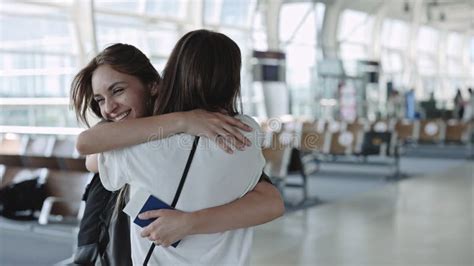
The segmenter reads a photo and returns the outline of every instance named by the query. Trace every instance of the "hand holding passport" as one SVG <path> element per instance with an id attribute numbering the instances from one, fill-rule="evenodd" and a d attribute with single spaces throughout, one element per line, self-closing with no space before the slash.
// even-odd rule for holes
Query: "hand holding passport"
<path id="1" fill-rule="evenodd" d="M 147 226 L 153 222 L 157 218 L 145 219 L 141 219 L 137 216 L 140 214 L 151 210 L 166 209 L 174 209 L 168 204 L 154 196 L 142 189 L 139 189 L 130 199 L 130 200 L 125 207 L 123 211 L 130 216 L 132 221 L 139 226 L 143 228 Z M 174 243 L 171 245 L 176 248 L 180 241 L 178 241 Z"/>

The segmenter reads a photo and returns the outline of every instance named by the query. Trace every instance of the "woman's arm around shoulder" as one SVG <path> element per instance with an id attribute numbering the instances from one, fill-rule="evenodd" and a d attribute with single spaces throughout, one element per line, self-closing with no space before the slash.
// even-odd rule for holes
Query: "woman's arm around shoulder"
<path id="1" fill-rule="evenodd" d="M 194 110 L 185 112 L 179 112 L 142 118 L 132 119 L 117 122 L 101 123 L 80 133 L 77 139 L 76 148 L 80 154 L 84 155 L 103 152 L 126 147 L 143 143 L 148 141 L 162 139 L 178 133 L 186 133 L 192 135 L 198 135 L 207 137 L 218 143 L 219 147 L 230 153 L 233 147 L 228 143 L 236 143 L 237 148 L 242 149 L 251 142 L 238 130 L 251 131 L 251 128 L 237 119 L 217 112 L 209 112 L 202 110 Z"/>

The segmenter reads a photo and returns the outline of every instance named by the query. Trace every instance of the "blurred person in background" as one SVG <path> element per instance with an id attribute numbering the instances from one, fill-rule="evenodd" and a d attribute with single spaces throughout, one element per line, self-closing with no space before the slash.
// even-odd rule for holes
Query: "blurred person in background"
<path id="1" fill-rule="evenodd" d="M 464 114 L 464 101 L 460 89 L 457 89 L 457 91 L 454 100 L 454 107 L 453 114 L 454 118 L 460 120 L 463 118 Z"/>

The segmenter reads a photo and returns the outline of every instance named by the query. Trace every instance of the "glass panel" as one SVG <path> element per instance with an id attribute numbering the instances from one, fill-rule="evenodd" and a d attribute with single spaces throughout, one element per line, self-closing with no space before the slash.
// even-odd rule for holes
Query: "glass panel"
<path id="1" fill-rule="evenodd" d="M 438 31 L 430 27 L 425 26 L 421 26 L 418 33 L 418 50 L 423 52 L 436 53 L 438 48 L 438 40 L 439 36 Z"/>
<path id="2" fill-rule="evenodd" d="M 6 12 L 0 15 L 0 98 L 20 98 L 17 105 L 0 105 L 0 125 L 16 125 L 69 126 L 76 127 L 77 125 L 75 117 L 67 104 L 54 106 L 31 106 L 22 104 L 22 98 L 48 97 L 63 98 L 68 98 L 72 77 L 77 72 L 78 62 L 78 47 L 74 32 L 74 27 L 70 16 L 69 7 L 71 1 L 55 1 L 56 7 L 47 6 L 47 1 L 45 7 L 38 4 L 31 5 L 24 3 L 2 3 L 2 11 Z"/>
<path id="3" fill-rule="evenodd" d="M 303 18 L 302 16 L 308 12 L 308 10 L 312 8 L 312 3 L 295 3 L 293 4 L 284 4 L 281 9 L 280 14 L 280 21 L 285 23 L 279 23 L 280 39 L 281 42 L 287 42 L 292 36 L 297 29 L 298 26 Z M 311 14 L 310 17 L 313 17 L 313 25 L 308 25 L 311 24 L 308 17 L 303 23 L 309 26 L 313 26 L 315 22 L 314 21 L 314 14 Z M 315 38 L 311 38 L 311 41 L 315 42 Z M 305 32 L 311 34 L 311 33 L 306 30 Z M 302 28 L 298 30 L 303 30 Z M 314 33 L 311 35 L 314 36 Z"/>
<path id="4" fill-rule="evenodd" d="M 254 9 L 256 2 L 255 0 L 204 0 L 204 20 L 205 24 L 215 24 L 231 26 L 246 27 L 250 27 L 250 17 L 251 13 Z"/>
<path id="5" fill-rule="evenodd" d="M 159 15 L 164 17 L 168 17 L 183 18 L 185 15 L 185 9 L 188 4 L 192 4 L 192 1 L 190 2 L 186 0 L 146 0 L 146 13 L 153 15 Z"/>
<path id="6" fill-rule="evenodd" d="M 65 0 L 63 1 L 58 1 L 57 6 L 58 7 L 45 5 L 44 6 L 36 4 L 32 5 L 27 3 L 20 3 L 20 1 L 2 1 L 1 5 L 0 5 L 2 13 L 7 14 L 14 14 L 19 17 L 24 17 L 29 16 L 29 18 L 38 17 L 47 17 L 50 19 L 58 18 L 67 19 L 67 12 L 62 12 L 64 8 L 69 8 L 73 0 Z M 48 1 L 41 1 L 44 3 Z M 26 0 L 21 2 L 27 2 Z"/>
<path id="7" fill-rule="evenodd" d="M 61 17 L 51 18 L 23 16 L 10 16 L 0 14 L 0 35 L 2 39 L 0 43 L 0 49 L 11 50 L 41 51 L 45 52 L 64 53 L 77 53 L 77 45 L 72 33 L 72 23 Z"/>
<path id="8" fill-rule="evenodd" d="M 74 112 L 67 106 L 2 106 L 2 116 L 0 116 L 0 125 L 32 126 L 64 127 L 77 127 L 77 123 Z"/>
<path id="9" fill-rule="evenodd" d="M 435 76 L 437 64 L 436 66 L 436 60 L 431 56 L 424 54 L 419 54 L 418 57 L 418 72 L 422 75 L 429 76 L 433 76 L 434 74 Z"/>
<path id="10" fill-rule="evenodd" d="M 408 47 L 409 29 L 408 24 L 399 20 L 386 19 L 383 23 L 382 30 L 382 36 L 381 40 L 383 46 L 391 48 L 403 50 Z"/>
<path id="11" fill-rule="evenodd" d="M 176 25 L 171 23 L 149 24 L 139 18 L 131 17 L 100 14 L 97 20 L 97 31 L 99 50 L 101 50 L 114 43 L 121 42 L 125 42 L 135 46 L 149 56 L 152 55 L 168 56 L 171 52 L 176 42 L 180 36 Z"/>
<path id="12" fill-rule="evenodd" d="M 112 0 L 94 0 L 94 5 L 96 9 L 109 10 L 136 13 L 140 12 L 139 11 L 139 1 L 137 0 L 122 0 L 118 1 Z"/>
<path id="13" fill-rule="evenodd" d="M 253 49 L 256 50 L 264 51 L 268 49 L 268 46 L 267 37 L 265 24 L 263 20 L 264 18 L 262 13 L 258 11 L 255 15 L 253 29 L 252 33 L 253 43 Z"/>
<path id="14" fill-rule="evenodd" d="M 349 60 L 366 59 L 367 57 L 367 53 L 366 46 L 358 44 L 348 43 L 342 43 L 340 46 L 340 57 L 344 59 L 345 60 Z"/>
<path id="15" fill-rule="evenodd" d="M 462 65 L 459 59 L 451 58 L 449 58 L 448 61 L 448 73 L 450 77 L 456 76 L 458 77 L 463 75 Z"/>
<path id="16" fill-rule="evenodd" d="M 456 56 L 460 56 L 462 55 L 463 47 L 463 37 L 461 34 L 457 33 L 451 33 L 448 35 L 447 54 L 449 55 Z"/>
<path id="17" fill-rule="evenodd" d="M 374 22 L 374 18 L 366 13 L 350 10 L 344 10 L 341 16 L 339 21 L 338 38 L 339 41 L 344 42 L 346 41 L 367 44 L 371 43 L 373 26 Z"/>
<path id="18" fill-rule="evenodd" d="M 212 0 L 204 0 L 204 20 L 205 24 L 218 24 L 219 22 L 219 18 L 221 10 L 222 4 L 220 1 Z"/>
<path id="19" fill-rule="evenodd" d="M 403 68 L 403 62 L 401 54 L 398 52 L 384 50 L 382 53 L 382 64 L 383 72 L 388 73 L 397 73 L 402 72 Z"/>
<path id="20" fill-rule="evenodd" d="M 470 56 L 472 64 L 474 64 L 474 36 L 472 39 L 471 37 L 470 44 Z"/>
<path id="21" fill-rule="evenodd" d="M 154 27 L 150 27 L 156 30 L 148 31 L 147 36 L 148 34 L 148 46 L 150 50 L 150 54 L 155 55 L 167 56 L 171 54 L 172 50 L 180 37 L 178 30 L 168 29 L 157 29 Z"/>
<path id="22" fill-rule="evenodd" d="M 139 19 L 130 17 L 99 14 L 101 15 L 96 14 L 97 28 L 97 39 L 99 50 L 101 50 L 110 45 L 115 43 L 122 42 L 136 46 L 144 52 L 148 52 L 148 48 L 146 38 L 147 34 L 146 32 L 147 26 Z"/>
<path id="23" fill-rule="evenodd" d="M 280 21 L 285 22 L 280 24 L 280 39 L 281 45 L 286 53 L 286 67 L 287 83 L 290 91 L 292 114 L 297 115 L 314 115 L 315 110 L 314 89 L 312 86 L 317 80 L 316 69 L 316 59 L 322 57 L 317 43 L 318 30 L 322 27 L 325 5 L 321 4 L 315 5 L 311 3 L 289 3 L 283 5 L 280 12 Z"/>
<path id="24" fill-rule="evenodd" d="M 249 12 L 252 5 L 253 0 L 241 0 L 237 1 L 233 0 L 223 0 L 222 3 L 221 20 L 220 18 L 221 23 L 226 25 L 243 26 L 248 26 L 249 19 Z"/>

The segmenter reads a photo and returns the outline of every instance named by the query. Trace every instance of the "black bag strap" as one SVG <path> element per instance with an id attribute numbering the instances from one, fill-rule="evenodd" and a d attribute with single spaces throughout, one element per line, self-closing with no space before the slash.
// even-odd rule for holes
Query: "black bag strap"
<path id="1" fill-rule="evenodd" d="M 196 136 L 193 143 L 192 149 L 190 153 L 184 170 L 174 198 L 172 203 L 170 206 L 174 208 L 176 208 L 175 207 L 177 203 L 183 187 L 193 159 L 199 140 L 200 136 Z M 144 262 L 143 261 L 143 266 L 147 265 L 150 258 L 156 245 L 154 244 L 156 243 L 152 243 L 150 247 Z"/>
<path id="2" fill-rule="evenodd" d="M 189 156 L 179 184 L 174 198 L 172 204 L 171 202 L 171 207 L 175 208 L 181 193 L 183 187 L 193 159 L 197 146 L 199 139 L 199 137 L 195 137 L 193 144 L 193 146 Z"/>

